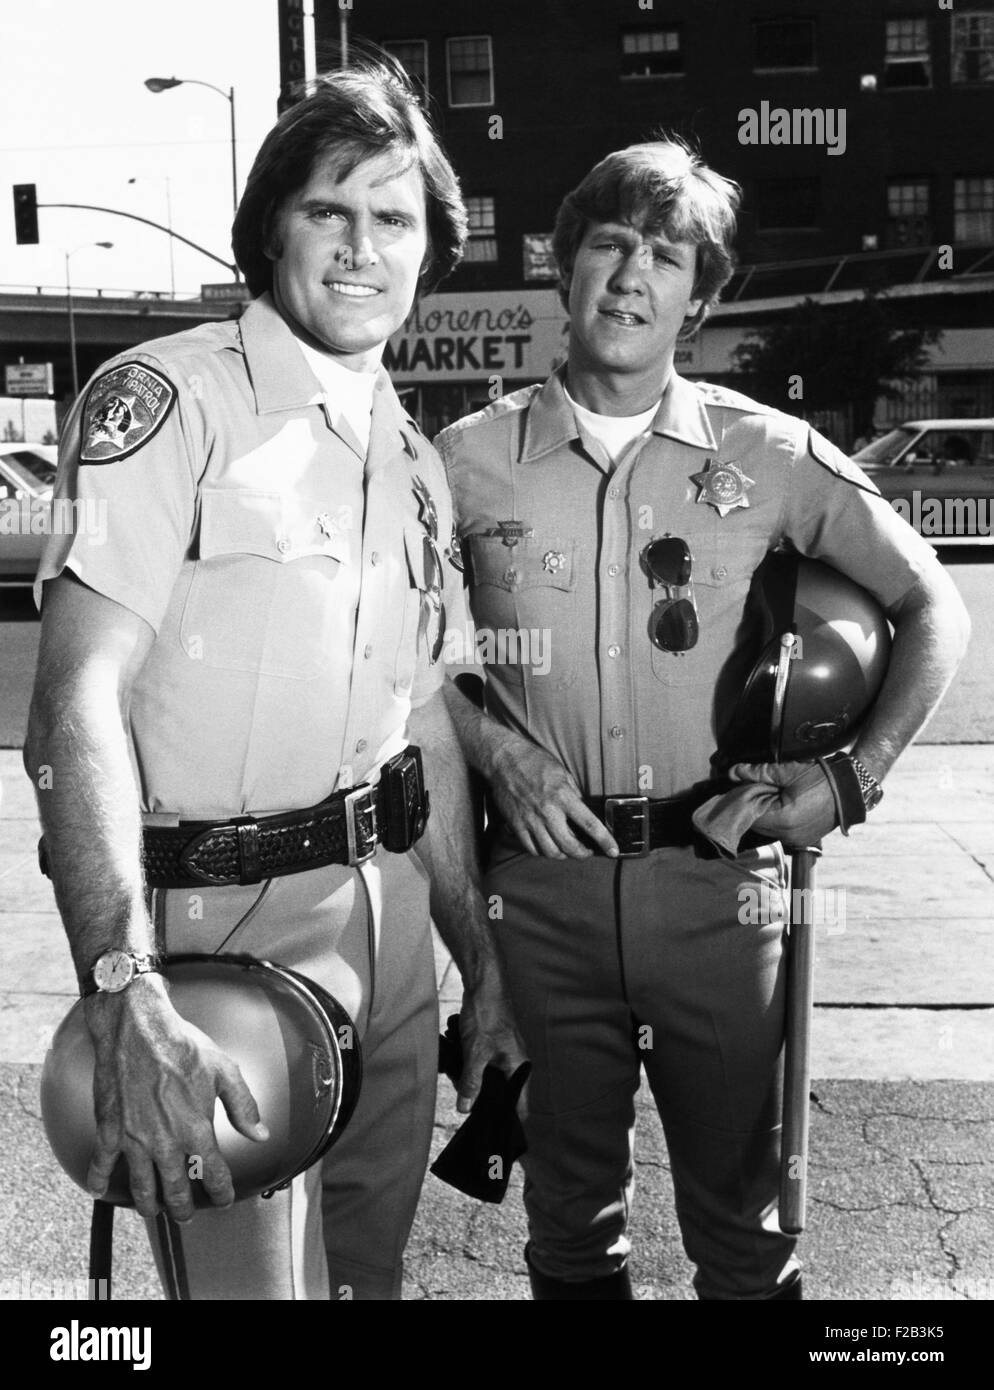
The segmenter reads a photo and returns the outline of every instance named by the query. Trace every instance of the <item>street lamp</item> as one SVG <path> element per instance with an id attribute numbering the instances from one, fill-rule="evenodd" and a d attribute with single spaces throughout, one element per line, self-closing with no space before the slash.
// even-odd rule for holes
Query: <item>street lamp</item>
<path id="1" fill-rule="evenodd" d="M 171 298 L 175 299 L 176 295 L 174 250 L 171 195 L 171 181 L 169 176 L 162 176 L 165 187 L 166 217 L 166 225 L 170 234 L 168 238 L 169 244 L 169 261 Z M 128 178 L 128 184 L 133 185 L 141 181 L 147 181 L 141 175 Z"/>
<path id="2" fill-rule="evenodd" d="M 157 94 L 184 84 L 201 85 L 213 90 L 229 102 L 233 211 L 237 214 L 238 198 L 236 147 L 235 99 L 234 88 L 230 87 L 227 91 L 213 84 L 197 79 L 188 79 L 152 77 L 145 80 L 144 84 L 150 92 Z"/>
<path id="3" fill-rule="evenodd" d="M 79 385 L 76 346 L 74 311 L 70 275 L 70 258 L 80 250 L 95 247 L 106 249 L 111 249 L 114 244 L 108 240 L 84 244 L 64 253 L 65 259 L 66 283 L 70 354 L 74 400 L 79 394 Z"/>

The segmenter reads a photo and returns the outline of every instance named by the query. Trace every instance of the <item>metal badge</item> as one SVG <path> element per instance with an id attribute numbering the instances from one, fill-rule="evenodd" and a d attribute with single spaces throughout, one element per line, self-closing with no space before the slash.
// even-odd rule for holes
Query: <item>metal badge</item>
<path id="1" fill-rule="evenodd" d="M 562 552 L 548 551 L 543 557 L 543 569 L 551 574 L 555 574 L 565 568 L 566 562 L 566 557 Z"/>
<path id="2" fill-rule="evenodd" d="M 709 459 L 704 471 L 690 475 L 690 480 L 698 486 L 699 491 L 696 502 L 714 506 L 721 517 L 725 517 L 730 511 L 738 507 L 750 507 L 747 490 L 755 485 L 754 479 L 748 478 L 736 464 Z"/>
<path id="3" fill-rule="evenodd" d="M 316 517 L 316 523 L 321 532 L 330 540 L 339 534 L 339 529 L 337 525 L 327 512 L 323 512 Z"/>

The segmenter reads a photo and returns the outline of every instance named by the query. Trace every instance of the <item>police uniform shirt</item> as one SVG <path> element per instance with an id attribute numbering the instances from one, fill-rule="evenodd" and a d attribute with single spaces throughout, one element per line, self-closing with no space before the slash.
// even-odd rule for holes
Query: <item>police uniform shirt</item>
<path id="1" fill-rule="evenodd" d="M 239 321 L 207 325 L 144 345 L 109 362 L 78 403 L 64 431 L 56 495 L 85 501 L 79 515 L 103 515 L 107 534 L 78 526 L 76 535 L 52 537 L 39 570 L 38 585 L 68 568 L 87 585 L 145 619 L 157 636 L 135 685 L 130 716 L 135 763 L 145 812 L 204 818 L 295 809 L 318 803 L 336 787 L 360 782 L 382 761 L 404 748 L 407 713 L 439 688 L 444 670 L 428 661 L 423 614 L 427 586 L 425 540 L 431 519 L 442 551 L 451 533 L 451 503 L 437 456 L 402 408 L 384 371 L 377 377 L 367 458 L 330 415 L 324 393 L 285 322 L 267 294 L 249 305 Z"/>
<path id="2" fill-rule="evenodd" d="M 563 763 L 586 794 L 679 795 L 710 776 L 715 743 L 715 688 L 721 668 L 735 648 L 751 578 L 769 548 L 784 543 L 835 566 L 890 606 L 912 587 L 923 569 L 937 562 L 930 547 L 889 507 L 863 473 L 804 422 L 752 402 L 737 393 L 671 376 L 645 443 L 628 451 L 613 471 L 603 450 L 583 436 L 565 397 L 561 371 L 540 387 L 525 388 L 443 431 L 435 442 L 447 468 L 478 639 L 489 645 L 488 707 L 500 721 L 534 739 Z M 698 644 L 683 654 L 659 650 L 649 639 L 653 608 L 667 594 L 652 585 L 639 560 L 651 540 L 667 535 L 684 538 L 694 558 L 691 577 L 699 620 Z"/>

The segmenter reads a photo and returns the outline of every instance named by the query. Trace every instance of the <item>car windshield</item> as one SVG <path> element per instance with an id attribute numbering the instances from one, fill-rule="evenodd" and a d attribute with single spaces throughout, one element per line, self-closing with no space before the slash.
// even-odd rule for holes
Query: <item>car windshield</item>
<path id="1" fill-rule="evenodd" d="M 894 429 L 861 449 L 851 457 L 862 466 L 868 464 L 886 465 L 892 462 L 918 432 L 908 428 L 903 427 Z"/>
<path id="2" fill-rule="evenodd" d="M 54 485 L 56 474 L 56 464 L 41 454 L 26 449 L 4 454 L 2 459 L 15 477 L 27 484 L 32 491 L 50 487 Z"/>

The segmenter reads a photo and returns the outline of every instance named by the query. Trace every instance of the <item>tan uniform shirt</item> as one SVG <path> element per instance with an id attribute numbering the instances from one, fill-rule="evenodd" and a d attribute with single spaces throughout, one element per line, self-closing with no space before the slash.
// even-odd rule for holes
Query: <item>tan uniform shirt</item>
<path id="1" fill-rule="evenodd" d="M 715 747 L 715 688 L 719 670 L 734 649 L 752 574 L 768 550 L 782 543 L 837 567 L 890 606 L 912 587 L 923 568 L 937 563 L 931 549 L 878 494 L 865 475 L 807 424 L 718 387 L 671 378 L 646 441 L 628 451 L 614 471 L 598 443 L 581 435 L 557 373 L 542 386 L 521 390 L 442 432 L 435 442 L 446 466 L 470 587 L 469 596 L 478 636 L 489 650 L 488 707 L 500 721 L 528 735 L 563 762 L 586 794 L 677 795 L 708 776 Z M 701 629 L 696 647 L 680 655 L 660 650 L 649 641 L 650 616 L 661 597 L 639 563 L 648 542 L 668 534 L 686 539 L 693 557 L 692 579 Z M 727 470 L 713 477 L 720 465 L 734 464 L 743 481 Z"/>
<path id="2" fill-rule="evenodd" d="M 436 508 L 440 551 L 451 537 L 451 503 L 438 457 L 399 403 L 385 372 L 376 383 L 368 455 L 335 429 L 322 389 L 269 295 L 253 302 L 239 321 L 207 325 L 144 345 L 107 363 L 64 431 L 56 495 L 87 500 L 84 517 L 101 507 L 107 533 L 52 537 L 39 572 L 39 584 L 68 567 L 87 585 L 141 616 L 156 632 L 155 642 L 134 689 L 130 727 L 143 810 L 190 817 L 273 812 L 313 805 L 337 787 L 361 782 L 379 763 L 404 747 L 408 711 L 439 688 L 444 666 L 428 662 L 421 615 L 424 604 L 426 508 L 414 491 L 419 478 Z"/>

